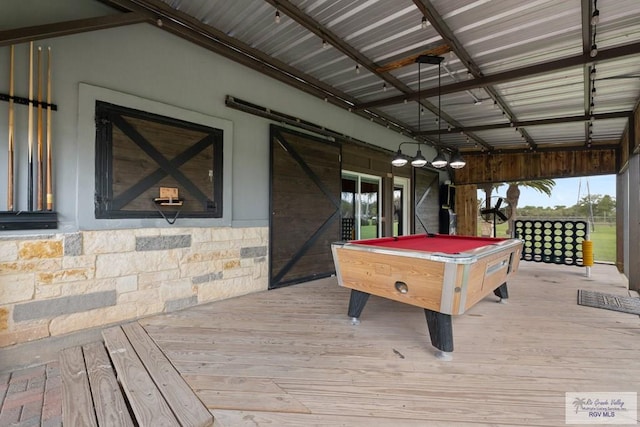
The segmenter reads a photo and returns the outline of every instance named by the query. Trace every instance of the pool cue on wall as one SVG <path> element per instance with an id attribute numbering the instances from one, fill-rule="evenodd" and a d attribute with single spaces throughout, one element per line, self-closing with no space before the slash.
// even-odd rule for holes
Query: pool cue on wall
<path id="1" fill-rule="evenodd" d="M 48 46 L 47 79 L 47 121 L 46 138 L 47 160 L 46 189 L 46 209 L 50 212 L 53 208 L 52 174 L 52 153 L 51 130 L 51 56 L 51 48 Z"/>
<path id="2" fill-rule="evenodd" d="M 28 187 L 28 211 L 33 211 L 33 42 L 30 42 L 29 57 L 29 91 L 28 114 Z"/>
<path id="3" fill-rule="evenodd" d="M 14 46 L 10 45 L 10 63 L 9 86 L 8 136 L 8 177 L 7 200 L 7 211 L 14 211 L 14 102 L 13 98 L 14 94 Z"/>
<path id="4" fill-rule="evenodd" d="M 37 113 L 37 165 L 36 206 L 39 211 L 43 209 L 43 121 L 42 98 L 42 74 L 41 65 L 42 49 L 39 45 L 38 49 L 37 60 L 37 93 L 38 100 Z"/>

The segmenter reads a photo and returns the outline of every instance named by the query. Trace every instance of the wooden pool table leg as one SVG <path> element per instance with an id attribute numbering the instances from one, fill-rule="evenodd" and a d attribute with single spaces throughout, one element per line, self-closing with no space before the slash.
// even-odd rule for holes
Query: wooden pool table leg
<path id="1" fill-rule="evenodd" d="M 353 289 L 352 288 L 351 292 L 348 310 L 348 314 L 351 318 L 351 322 L 353 325 L 357 325 L 360 323 L 359 318 L 369 298 L 370 294 Z"/>
<path id="2" fill-rule="evenodd" d="M 453 342 L 452 319 L 452 315 L 445 314 L 427 309 L 424 309 L 425 314 L 432 345 L 441 351 L 435 354 L 439 359 L 446 360 L 452 360 Z"/>
<path id="3" fill-rule="evenodd" d="M 500 302 L 502 303 L 506 303 L 506 301 L 508 298 L 508 292 L 507 283 L 505 282 L 500 286 L 493 291 L 496 296 L 500 298 Z"/>

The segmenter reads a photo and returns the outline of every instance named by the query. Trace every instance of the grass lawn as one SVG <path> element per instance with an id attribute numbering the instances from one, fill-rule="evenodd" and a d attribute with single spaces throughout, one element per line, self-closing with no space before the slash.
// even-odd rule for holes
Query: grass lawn
<path id="1" fill-rule="evenodd" d="M 607 223 L 595 223 L 595 229 L 591 231 L 590 240 L 593 241 L 594 255 L 594 261 L 611 262 L 615 263 L 616 251 L 616 225 Z"/>

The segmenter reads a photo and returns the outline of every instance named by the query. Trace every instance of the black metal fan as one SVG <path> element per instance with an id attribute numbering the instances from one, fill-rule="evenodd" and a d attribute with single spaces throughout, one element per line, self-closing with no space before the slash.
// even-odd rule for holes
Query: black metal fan
<path id="1" fill-rule="evenodd" d="M 493 226 L 493 237 L 497 237 L 496 227 L 498 223 L 503 223 L 509 220 L 511 210 L 507 201 L 501 197 L 492 197 L 491 200 L 496 199 L 495 203 L 492 207 L 490 203 L 488 207 L 480 208 L 480 215 L 482 219 L 486 222 L 492 222 Z"/>

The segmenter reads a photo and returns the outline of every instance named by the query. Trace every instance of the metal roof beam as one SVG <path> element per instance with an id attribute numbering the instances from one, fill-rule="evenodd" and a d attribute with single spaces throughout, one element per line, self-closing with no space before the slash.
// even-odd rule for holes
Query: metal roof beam
<path id="1" fill-rule="evenodd" d="M 578 143 L 575 145 L 570 145 L 562 143 L 557 146 L 551 146 L 540 147 L 536 150 L 511 148 L 507 149 L 498 149 L 493 152 L 465 152 L 463 153 L 465 157 L 494 155 L 511 154 L 526 154 L 552 152 L 566 152 L 587 151 L 591 152 L 601 150 L 611 150 L 615 151 L 619 148 L 619 144 L 614 141 L 608 141 L 605 143 L 594 144 L 591 148 L 588 148 L 582 144 Z"/>
<path id="2" fill-rule="evenodd" d="M 624 45 L 598 51 L 597 57 L 593 58 L 588 54 L 582 54 L 511 70 L 447 85 L 441 87 L 441 94 L 453 93 L 486 86 L 530 77 L 535 75 L 557 71 L 567 68 L 609 60 L 636 54 L 640 51 L 640 41 L 632 44 Z M 356 105 L 354 108 L 359 109 L 372 108 L 397 104 L 420 98 L 437 96 L 438 87 L 423 90 L 419 93 L 414 93 L 410 95 L 400 95 Z"/>
<path id="3" fill-rule="evenodd" d="M 147 21 L 146 17 L 131 12 L 129 13 L 120 13 L 92 18 L 81 19 L 21 28 L 5 30 L 0 31 L 0 46 L 4 46 L 37 40 L 51 38 L 92 31 L 139 23 Z"/>
<path id="4" fill-rule="evenodd" d="M 416 132 L 416 134 L 425 136 L 432 135 L 461 132 L 475 132 L 482 131 L 515 127 L 521 128 L 533 126 L 548 125 L 576 122 L 588 122 L 591 117 L 587 114 L 583 115 L 571 116 L 536 120 L 514 122 L 513 125 L 510 123 L 502 123 L 489 125 L 473 126 L 456 128 L 452 128 L 451 131 L 447 129 Z M 628 118 L 632 116 L 632 111 L 615 112 L 598 114 L 594 115 L 594 120 L 603 120 L 621 118 Z"/>

